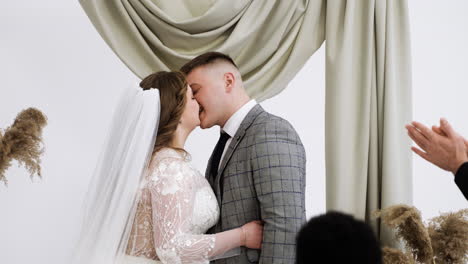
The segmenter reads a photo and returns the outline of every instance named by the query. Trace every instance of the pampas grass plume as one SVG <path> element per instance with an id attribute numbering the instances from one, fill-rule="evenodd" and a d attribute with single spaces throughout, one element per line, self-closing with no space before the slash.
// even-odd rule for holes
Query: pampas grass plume
<path id="1" fill-rule="evenodd" d="M 40 155 L 44 152 L 40 147 L 42 140 L 42 129 L 47 123 L 47 118 L 42 112 L 34 108 L 28 108 L 18 114 L 12 126 L 4 130 L 3 134 L 0 130 L 0 180 L 7 184 L 7 180 L 5 176 L 5 172 L 11 164 L 12 160 L 16 159 L 19 163 L 21 165 L 27 168 L 33 178 L 34 174 L 36 174 L 41 178 Z"/>
<path id="2" fill-rule="evenodd" d="M 403 205 L 395 205 L 374 213 L 374 216 L 381 217 L 384 224 L 388 225 L 396 230 L 396 236 L 404 240 L 405 242 L 407 251 L 413 255 L 418 262 L 423 263 L 433 263 L 433 252 L 430 239 L 428 232 L 423 223 L 420 212 L 414 207 Z"/>

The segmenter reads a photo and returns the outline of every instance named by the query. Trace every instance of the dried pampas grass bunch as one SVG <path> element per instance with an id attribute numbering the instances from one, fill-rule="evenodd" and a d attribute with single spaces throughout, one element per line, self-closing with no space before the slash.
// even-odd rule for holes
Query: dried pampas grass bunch
<path id="1" fill-rule="evenodd" d="M 428 226 L 428 231 L 435 254 L 435 263 L 452 263 L 457 264 L 468 263 L 468 209 L 464 209 L 454 213 L 447 213 L 431 219 Z"/>
<path id="2" fill-rule="evenodd" d="M 381 217 L 383 223 L 390 227 L 395 229 L 397 237 L 404 240 L 406 247 L 406 252 L 387 247 L 383 248 L 383 264 L 392 264 L 399 263 L 404 264 L 423 263 L 427 264 L 432 263 L 440 264 L 444 263 L 457 264 L 467 263 L 468 259 L 468 209 L 464 209 L 454 213 L 449 213 L 430 219 L 429 223 L 426 227 L 422 221 L 420 212 L 414 207 L 403 205 L 396 205 L 374 213 L 374 216 Z"/>
<path id="3" fill-rule="evenodd" d="M 406 248 L 415 258 L 419 263 L 432 263 L 433 253 L 428 232 L 423 224 L 420 213 L 416 208 L 405 205 L 396 205 L 376 212 L 374 215 L 382 218 L 383 223 L 396 230 L 396 236 L 406 242 Z"/>
<path id="4" fill-rule="evenodd" d="M 382 257 L 383 263 L 400 264 L 414 264 L 416 263 L 410 253 L 404 253 L 397 249 L 394 249 L 389 247 L 386 247 L 382 248 Z"/>
<path id="5" fill-rule="evenodd" d="M 0 180 L 7 184 L 5 173 L 11 164 L 12 160 L 16 160 L 31 173 L 31 178 L 35 173 L 41 178 L 40 155 L 44 152 L 40 147 L 42 140 L 42 130 L 47 123 L 47 118 L 42 112 L 34 108 L 29 108 L 19 113 L 14 121 L 13 125 L 4 130 L 3 134 L 0 130 Z"/>

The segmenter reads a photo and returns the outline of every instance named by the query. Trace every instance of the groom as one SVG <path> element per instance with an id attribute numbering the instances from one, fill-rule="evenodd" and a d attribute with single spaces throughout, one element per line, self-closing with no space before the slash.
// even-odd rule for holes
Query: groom
<path id="1" fill-rule="evenodd" d="M 253 220 L 262 220 L 264 224 L 264 235 L 261 250 L 242 248 L 240 256 L 213 261 L 213 263 L 295 263 L 295 255 L 296 235 L 305 221 L 305 172 L 306 158 L 304 148 L 298 135 L 292 126 L 286 121 L 265 111 L 255 100 L 251 100 L 245 90 L 241 75 L 234 61 L 227 55 L 216 52 L 210 52 L 201 55 L 184 65 L 180 70 L 187 75 L 187 79 L 200 106 L 200 114 L 201 128 L 205 129 L 217 125 L 221 127 L 221 135 L 208 163 L 206 175 L 217 197 L 220 208 L 220 221 L 207 233 L 216 233 L 241 226 Z"/>

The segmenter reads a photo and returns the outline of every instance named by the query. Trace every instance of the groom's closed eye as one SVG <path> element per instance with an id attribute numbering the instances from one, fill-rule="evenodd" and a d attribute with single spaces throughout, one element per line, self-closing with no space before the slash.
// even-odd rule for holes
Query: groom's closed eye
<path id="1" fill-rule="evenodd" d="M 191 84 L 190 86 L 192 89 L 193 95 L 196 95 L 199 90 L 201 87 L 199 84 Z"/>

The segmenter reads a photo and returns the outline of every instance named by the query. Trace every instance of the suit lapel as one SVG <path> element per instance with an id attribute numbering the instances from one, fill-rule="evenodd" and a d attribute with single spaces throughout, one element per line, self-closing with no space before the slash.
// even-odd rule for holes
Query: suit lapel
<path id="1" fill-rule="evenodd" d="M 238 145 L 245 135 L 246 131 L 252 124 L 255 119 L 260 113 L 264 112 L 263 108 L 258 104 L 252 108 L 242 122 L 240 126 L 229 145 L 227 150 L 221 162 L 220 169 L 219 167 L 218 173 L 214 179 L 214 187 L 218 200 L 220 205 L 222 194 L 219 193 L 220 188 L 220 179 L 229 161 L 236 149 Z M 208 165 L 211 166 L 211 157 Z M 206 173 L 209 174 L 209 168 Z"/>

